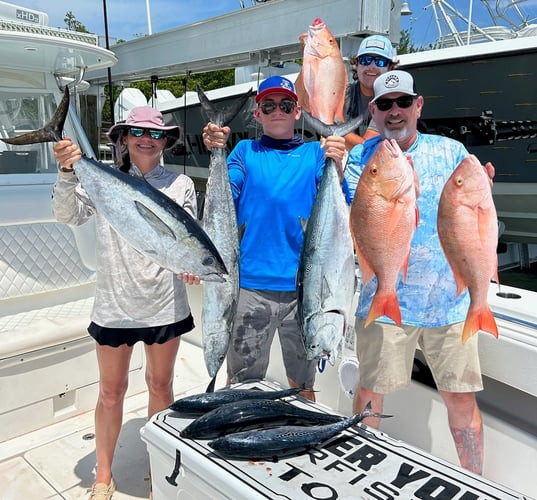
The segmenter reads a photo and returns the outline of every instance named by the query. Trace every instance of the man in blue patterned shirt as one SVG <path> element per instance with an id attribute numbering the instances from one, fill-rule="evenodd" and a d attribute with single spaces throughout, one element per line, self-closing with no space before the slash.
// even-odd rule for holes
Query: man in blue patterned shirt
<path id="1" fill-rule="evenodd" d="M 380 135 L 354 147 L 350 153 L 345 176 L 353 194 L 363 169 L 383 139 L 395 139 L 404 153 L 410 157 L 419 179 L 420 196 L 418 200 L 420 220 L 413 237 L 406 280 L 399 279 L 396 288 L 402 316 L 401 328 L 385 315 L 365 328 L 364 323 L 378 283 L 375 278 L 361 288 L 359 304 L 356 313 L 356 349 L 360 365 L 360 380 L 354 394 L 353 409 L 356 414 L 370 401 L 374 412 L 382 412 L 384 394 L 399 390 L 410 383 L 415 349 L 420 347 L 432 372 L 435 382 L 447 408 L 449 425 L 462 466 L 476 473 L 482 473 L 483 445 L 482 420 L 474 393 L 483 389 L 476 335 L 463 344 L 461 338 L 464 323 L 469 305 L 469 295 L 466 291 L 457 297 L 455 279 L 441 247 L 437 231 L 437 213 L 441 192 L 448 178 L 460 162 L 469 154 L 462 144 L 446 137 L 417 132 L 417 122 L 424 104 L 423 97 L 416 93 L 412 76 L 407 72 L 395 70 L 382 75 L 374 81 L 374 97 L 369 106 Z M 490 163 L 485 166 L 490 177 L 494 175 L 494 167 Z M 369 419 L 368 424 L 378 428 L 379 419 Z"/>

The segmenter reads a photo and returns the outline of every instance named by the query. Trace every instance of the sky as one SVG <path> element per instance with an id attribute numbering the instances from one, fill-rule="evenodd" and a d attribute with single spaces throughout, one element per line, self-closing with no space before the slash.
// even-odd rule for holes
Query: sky
<path id="1" fill-rule="evenodd" d="M 141 36 L 166 30 L 241 9 L 241 0 L 131 0 L 127 2 L 123 0 L 71 0 L 66 4 L 56 0 L 14 0 L 9 3 L 48 13 L 49 19 L 49 26 L 65 28 L 64 18 L 67 11 L 71 11 L 79 22 L 86 26 L 89 31 L 98 35 L 104 35 L 105 31 L 104 24 L 103 5 L 106 1 L 109 38 L 128 40 Z M 401 17 L 401 28 L 410 30 L 413 44 L 418 47 L 425 46 L 437 39 L 438 33 L 430 0 L 409 0 L 408 3 L 413 15 Z M 473 18 L 476 22 L 486 20 L 486 24 L 491 24 L 482 0 L 473 0 Z M 525 14 L 537 22 L 537 0 L 528 0 L 518 4 Z M 465 12 L 470 0 L 447 0 L 451 6 Z M 247 9 L 255 0 L 242 0 Z M 150 23 L 148 22 L 147 9 L 148 4 L 150 13 Z M 493 6 L 496 0 L 489 0 Z"/>

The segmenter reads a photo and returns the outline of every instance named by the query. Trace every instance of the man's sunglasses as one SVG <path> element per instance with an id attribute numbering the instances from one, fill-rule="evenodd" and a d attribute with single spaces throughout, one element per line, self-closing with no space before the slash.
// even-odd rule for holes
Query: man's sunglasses
<path id="1" fill-rule="evenodd" d="M 165 131 L 161 130 L 130 127 L 129 130 L 130 135 L 138 138 L 143 136 L 145 132 L 148 132 L 150 137 L 155 140 L 159 140 L 166 137 Z"/>
<path id="2" fill-rule="evenodd" d="M 396 103 L 398 107 L 403 109 L 408 108 L 412 105 L 414 100 L 415 100 L 415 96 L 406 95 L 402 96 L 392 99 L 388 98 L 380 98 L 375 101 L 377 108 L 381 111 L 387 111 L 391 109 L 394 103 Z"/>
<path id="3" fill-rule="evenodd" d="M 277 107 L 286 114 L 290 114 L 294 110 L 296 106 L 296 102 L 289 100 L 284 99 L 277 104 L 274 101 L 270 100 L 265 101 L 259 105 L 259 107 L 263 113 L 263 114 L 268 115 L 275 111 Z"/>
<path id="4" fill-rule="evenodd" d="M 360 65 L 367 66 L 371 65 L 373 61 L 377 67 L 387 67 L 390 62 L 387 58 L 380 56 L 366 55 L 362 55 L 358 57 L 358 61 Z"/>

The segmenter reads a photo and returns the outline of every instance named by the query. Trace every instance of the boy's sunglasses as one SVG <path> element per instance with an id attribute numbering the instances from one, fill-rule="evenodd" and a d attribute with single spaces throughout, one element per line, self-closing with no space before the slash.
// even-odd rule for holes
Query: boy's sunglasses
<path id="1" fill-rule="evenodd" d="M 263 113 L 263 114 L 268 115 L 275 111 L 277 107 L 286 114 L 290 114 L 296 107 L 296 103 L 293 101 L 284 99 L 277 104 L 274 101 L 270 100 L 265 101 L 259 105 L 259 107 Z"/>
<path id="2" fill-rule="evenodd" d="M 392 99 L 388 98 L 380 98 L 375 101 L 377 108 L 381 111 L 387 111 L 391 109 L 394 103 L 396 103 L 398 107 L 403 109 L 408 108 L 412 105 L 415 98 L 415 96 L 406 95 L 402 96 Z"/>
<path id="3" fill-rule="evenodd" d="M 362 55 L 357 58 L 359 59 L 358 60 L 359 64 L 365 66 L 369 66 L 373 61 L 377 67 L 387 67 L 390 61 L 386 58 L 381 56 L 366 55 Z"/>
<path id="4" fill-rule="evenodd" d="M 166 136 L 165 131 L 161 130 L 151 129 L 140 128 L 134 127 L 130 127 L 129 129 L 129 133 L 133 136 L 138 138 L 143 136 L 145 132 L 148 132 L 150 137 L 153 139 L 158 140 L 162 139 Z"/>

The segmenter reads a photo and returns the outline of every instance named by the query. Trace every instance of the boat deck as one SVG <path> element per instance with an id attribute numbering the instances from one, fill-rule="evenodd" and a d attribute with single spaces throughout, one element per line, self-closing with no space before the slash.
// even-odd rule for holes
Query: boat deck
<path id="1" fill-rule="evenodd" d="M 1 498 L 5 500 L 18 500 L 22 499 L 43 500 L 64 499 L 71 500 L 87 498 L 87 491 L 94 481 L 95 452 L 94 433 L 94 412 L 90 411 L 0 444 L 0 475 L 3 479 Z M 146 422 L 147 413 L 147 392 L 142 392 L 126 399 L 123 425 L 116 452 L 114 467 L 114 475 L 117 485 L 117 491 L 114 495 L 114 500 L 144 499 L 149 497 L 149 457 L 145 445 L 140 438 L 139 431 Z M 201 349 L 196 345 L 183 341 L 177 358 L 174 384 L 176 399 L 185 395 L 204 391 L 209 381 Z M 215 387 L 222 387 L 225 383 L 225 375 L 222 369 Z"/>

